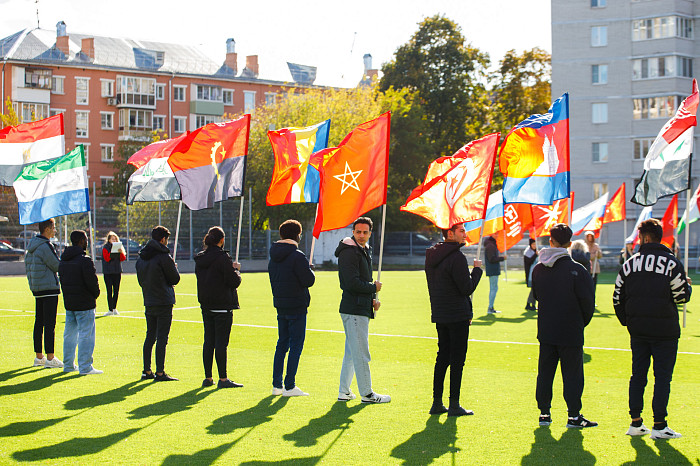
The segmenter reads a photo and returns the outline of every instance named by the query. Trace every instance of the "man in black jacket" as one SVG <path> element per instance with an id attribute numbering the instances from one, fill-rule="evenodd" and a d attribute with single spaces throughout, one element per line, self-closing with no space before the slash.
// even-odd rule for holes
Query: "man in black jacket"
<path id="1" fill-rule="evenodd" d="M 470 274 L 467 261 L 460 249 L 466 243 L 467 234 L 463 224 L 457 224 L 446 230 L 442 230 L 444 242 L 439 243 L 426 250 L 425 270 L 431 305 L 431 321 L 435 323 L 438 336 L 438 351 L 434 369 L 433 392 L 433 403 L 429 414 L 439 414 L 447 412 L 449 416 L 472 415 L 473 411 L 464 409 L 459 402 L 463 369 L 467 351 L 469 329 L 473 316 L 471 297 L 479 282 L 482 274 L 481 261 L 474 258 L 474 268 Z M 449 409 L 444 406 L 442 400 L 445 374 L 450 366 L 450 384 Z"/>
<path id="2" fill-rule="evenodd" d="M 632 419 L 627 435 L 637 436 L 649 433 L 649 429 L 644 425 L 641 416 L 644 404 L 643 397 L 647 381 L 647 376 L 652 356 L 654 361 L 654 393 L 652 403 L 654 423 L 650 438 L 657 439 L 678 438 L 682 436 L 668 427 L 666 420 L 671 381 L 677 354 L 680 329 L 677 305 L 689 302 L 692 290 L 682 264 L 667 247 L 660 243 L 663 233 L 662 225 L 657 219 L 648 219 L 638 226 L 640 242 L 640 251 L 625 262 L 616 279 L 613 302 L 616 314 L 621 324 L 627 327 L 630 337 L 632 356 L 632 373 L 629 384 L 629 413 Z"/>
<path id="3" fill-rule="evenodd" d="M 61 257 L 58 269 L 66 314 L 65 320 L 63 353 L 64 357 L 64 372 L 71 372 L 79 370 L 80 375 L 89 375 L 100 374 L 104 372 L 93 367 L 93 354 L 95 343 L 95 320 L 96 300 L 100 294 L 98 279 L 93 261 L 85 255 L 88 242 L 86 233 L 80 229 L 71 232 L 70 238 L 72 245 L 66 248 Z M 75 364 L 76 345 L 78 349 L 78 365 Z"/>
<path id="4" fill-rule="evenodd" d="M 543 248 L 538 256 L 540 261 L 532 271 L 532 287 L 535 298 L 538 302 L 538 332 L 537 337 L 540 343 L 536 395 L 538 406 L 540 410 L 539 425 L 551 425 L 551 414 L 552 386 L 557 366 L 561 362 L 564 396 L 568 410 L 567 428 L 596 427 L 598 424 L 583 417 L 580 412 L 584 382 L 583 359 L 584 329 L 591 321 L 594 311 L 594 298 L 592 278 L 583 266 L 573 261 L 568 253 L 572 231 L 566 224 L 560 223 L 550 229 L 550 248 Z"/>
<path id="5" fill-rule="evenodd" d="M 392 398 L 388 395 L 381 395 L 373 392 L 369 363 L 371 359 L 368 342 L 368 327 L 370 318 L 374 318 L 374 313 L 380 308 L 380 303 L 376 298 L 376 293 L 380 291 L 382 284 L 372 279 L 372 269 L 371 250 L 368 244 L 373 225 L 372 220 L 367 217 L 360 217 L 353 224 L 353 235 L 342 240 L 335 252 L 338 262 L 339 279 L 342 295 L 339 311 L 343 322 L 346 337 L 344 354 L 340 378 L 338 401 L 354 400 L 355 396 L 349 388 L 355 374 L 363 403 L 388 403 Z"/>
<path id="6" fill-rule="evenodd" d="M 272 394 L 286 396 L 308 396 L 308 393 L 295 386 L 295 378 L 305 338 L 307 309 L 310 303 L 309 287 L 315 283 L 315 275 L 305 255 L 298 247 L 302 231 L 302 225 L 297 220 L 287 220 L 280 225 L 279 230 L 281 240 L 273 244 L 270 249 L 270 260 L 268 266 L 269 277 L 273 295 L 273 304 L 277 310 L 278 330 L 278 339 L 274 357 Z M 283 381 L 284 361 L 288 350 L 289 352 L 286 376 Z"/>
<path id="7" fill-rule="evenodd" d="M 147 244 L 139 253 L 139 257 L 136 264 L 137 278 L 143 294 L 147 327 L 146 336 L 143 347 L 143 355 L 144 367 L 141 380 L 153 379 L 157 381 L 172 381 L 177 380 L 164 372 L 164 365 L 167 343 L 172 320 L 172 311 L 175 300 L 174 286 L 180 281 L 180 275 L 167 247 L 167 243 L 170 233 L 168 229 L 162 226 L 157 226 L 152 231 L 152 237 Z M 151 370 L 151 358 L 153 345 L 156 344 L 156 370 L 155 375 Z"/>

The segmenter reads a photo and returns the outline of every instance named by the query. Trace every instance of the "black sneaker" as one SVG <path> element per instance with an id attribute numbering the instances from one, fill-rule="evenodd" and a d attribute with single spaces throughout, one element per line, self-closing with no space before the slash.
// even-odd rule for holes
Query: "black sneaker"
<path id="1" fill-rule="evenodd" d="M 551 416 L 550 414 L 541 414 L 539 417 L 539 425 L 542 426 L 547 426 L 551 425 L 552 421 Z"/>
<path id="2" fill-rule="evenodd" d="M 163 373 L 159 375 L 156 374 L 153 380 L 156 382 L 167 381 L 178 381 L 179 379 L 172 377 L 166 373 Z"/>
<path id="3" fill-rule="evenodd" d="M 209 387 L 214 385 L 214 381 L 207 378 L 205 378 L 202 383 L 202 387 Z"/>
<path id="4" fill-rule="evenodd" d="M 577 417 L 573 418 L 569 417 L 566 427 L 569 428 L 581 428 L 594 427 L 599 426 L 597 422 L 590 421 L 585 418 L 581 413 Z"/>
<path id="5" fill-rule="evenodd" d="M 225 381 L 220 380 L 218 381 L 217 388 L 239 388 L 243 387 L 243 384 L 236 383 L 229 379 L 223 380 Z"/>
<path id="6" fill-rule="evenodd" d="M 143 371 L 141 375 L 141 380 L 151 380 L 155 378 L 155 375 L 152 371 L 150 374 L 144 371 Z"/>
<path id="7" fill-rule="evenodd" d="M 429 413 L 431 415 L 437 415 L 441 414 L 449 412 L 448 411 L 448 409 L 441 403 L 434 403 L 431 407 Z"/>
<path id="8" fill-rule="evenodd" d="M 450 407 L 447 412 L 448 413 L 448 417 L 453 417 L 469 415 L 473 415 L 475 413 L 471 410 L 467 410 L 460 406 L 456 406 L 458 407 Z"/>

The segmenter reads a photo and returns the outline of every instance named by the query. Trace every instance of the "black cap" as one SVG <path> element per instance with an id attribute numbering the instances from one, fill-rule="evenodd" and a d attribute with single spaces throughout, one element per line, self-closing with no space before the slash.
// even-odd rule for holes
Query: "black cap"
<path id="1" fill-rule="evenodd" d="M 530 245 L 534 243 L 536 243 L 536 239 L 534 238 L 529 238 L 529 243 Z"/>
<path id="2" fill-rule="evenodd" d="M 554 226 L 550 229 L 550 237 L 556 241 L 560 246 L 562 246 L 570 242 L 573 233 L 569 226 L 563 223 L 559 223 Z"/>

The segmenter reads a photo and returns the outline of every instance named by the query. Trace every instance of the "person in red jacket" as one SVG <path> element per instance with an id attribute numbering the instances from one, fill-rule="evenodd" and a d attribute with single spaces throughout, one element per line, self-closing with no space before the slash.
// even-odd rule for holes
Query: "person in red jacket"
<path id="1" fill-rule="evenodd" d="M 122 271 L 121 262 L 126 260 L 126 253 L 122 245 L 115 250 L 114 243 L 120 243 L 119 238 L 112 230 L 107 235 L 106 241 L 102 249 L 102 270 L 107 294 L 108 310 L 103 316 L 119 315 L 117 308 L 117 304 Z"/>

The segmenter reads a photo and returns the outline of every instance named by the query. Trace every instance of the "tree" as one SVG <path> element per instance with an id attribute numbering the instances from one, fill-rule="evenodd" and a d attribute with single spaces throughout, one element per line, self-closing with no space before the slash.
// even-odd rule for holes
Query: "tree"
<path id="1" fill-rule="evenodd" d="M 483 135 L 489 103 L 485 85 L 487 67 L 489 63 L 489 55 L 466 43 L 459 26 L 445 16 L 438 15 L 424 19 L 419 25 L 419 29 L 407 43 L 399 47 L 393 60 L 382 66 L 383 76 L 380 82 L 380 91 L 406 88 L 417 93 L 430 125 L 429 141 L 436 156 L 451 155 L 468 142 Z"/>
<path id="2" fill-rule="evenodd" d="M 20 122 L 19 118 L 13 107 L 12 101 L 9 96 L 6 99 L 5 105 L 6 111 L 2 114 L 0 114 L 0 123 L 3 123 L 0 127 L 11 126 L 17 126 Z M 35 119 L 33 114 L 32 116 L 32 121 Z"/>

